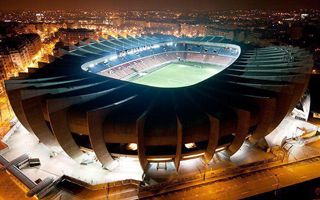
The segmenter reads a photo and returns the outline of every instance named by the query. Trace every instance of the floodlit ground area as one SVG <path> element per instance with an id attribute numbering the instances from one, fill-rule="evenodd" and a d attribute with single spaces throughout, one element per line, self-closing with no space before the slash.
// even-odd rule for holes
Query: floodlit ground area
<path id="1" fill-rule="evenodd" d="M 225 157 L 222 151 L 217 153 L 209 164 L 206 166 L 200 158 L 182 161 L 178 172 L 176 172 L 173 163 L 167 163 L 165 169 L 156 163 L 151 163 L 146 173 L 155 183 L 167 180 L 166 185 L 165 193 L 159 196 L 170 199 L 194 199 L 200 196 L 204 198 L 213 195 L 220 199 L 227 189 L 230 193 L 230 196 L 225 196 L 227 199 L 235 196 L 248 197 L 262 192 L 266 192 L 293 184 L 313 179 L 320 176 L 317 168 L 319 167 L 320 141 L 317 141 L 303 145 L 298 140 L 297 142 L 291 141 L 289 149 L 285 152 L 278 150 L 274 152 L 266 152 L 253 146 L 247 142 L 243 144 L 240 150 L 230 158 Z M 56 155 L 52 156 L 52 150 L 40 143 L 34 135 L 25 130 L 22 126 L 19 126 L 8 138 L 5 142 L 9 148 L 0 151 L 1 155 L 10 161 L 26 153 L 32 158 L 39 158 L 41 162 L 41 166 L 35 167 L 26 167 L 22 168 L 22 172 L 33 181 L 50 177 L 57 179 L 63 175 L 75 178 L 86 184 L 91 185 L 103 184 L 114 181 L 129 179 L 141 180 L 143 173 L 137 158 L 121 158 L 117 161 L 119 165 L 112 171 L 102 169 L 100 164 L 95 161 L 87 165 L 80 165 L 67 156 L 63 151 L 59 151 L 55 148 Z M 66 190 L 59 190 L 52 195 L 58 199 L 106 199 L 106 197 L 115 197 L 109 199 L 115 199 L 125 197 L 137 198 L 137 188 L 130 188 L 123 192 L 110 195 L 107 189 L 102 188 L 96 191 L 82 190 L 78 193 L 71 193 Z M 5 171 L 1 171 L 0 176 L 4 178 L 0 183 L 0 194 L 5 195 L 0 197 L 9 197 L 16 194 L 23 196 L 24 192 L 13 182 Z M 275 137 L 296 136 L 296 134 L 291 132 L 296 129 L 290 129 L 286 126 L 280 127 L 273 133 Z M 309 129 L 315 128 L 309 124 L 289 118 L 284 119 L 284 123 L 289 120 L 291 126 Z M 236 185 L 241 182 L 245 184 L 232 190 L 231 185 Z M 148 196 L 153 194 L 149 190 L 144 190 L 142 194 Z M 179 180 L 177 184 L 169 182 L 173 178 Z M 6 191 L 9 186 L 18 192 L 14 192 Z M 218 190 L 222 185 L 227 187 L 223 190 Z M 256 188 L 257 182 L 262 183 L 260 187 Z M 183 181 L 191 179 L 194 181 L 188 183 Z M 219 179 L 228 180 L 220 183 Z M 271 142 L 276 146 L 277 141 Z M 246 174 L 248 175 L 238 176 L 240 174 Z M 194 191 L 188 188 L 194 187 Z"/>
<path id="2" fill-rule="evenodd" d="M 283 142 L 291 138 L 299 137 L 303 135 L 309 135 L 316 132 L 319 128 L 318 126 L 312 124 L 305 121 L 299 120 L 296 119 L 290 116 L 288 116 L 283 119 L 283 121 L 278 125 L 279 126 L 275 129 L 268 135 L 265 138 L 269 146 L 273 147 L 274 146 L 280 146 L 284 143 Z"/>
<path id="3" fill-rule="evenodd" d="M 32 158 L 39 158 L 41 162 L 41 166 L 31 168 L 27 167 L 22 169 L 22 172 L 26 174 L 30 179 L 34 181 L 40 178 L 43 179 L 47 177 L 52 177 L 57 179 L 63 175 L 66 175 L 80 180 L 88 184 L 93 185 L 122 180 L 129 179 L 141 180 L 142 176 L 142 171 L 138 159 L 128 158 L 122 158 L 117 161 L 118 163 L 117 167 L 111 172 L 102 168 L 98 162 L 94 162 L 88 165 L 80 165 L 73 160 L 62 151 L 57 151 L 57 147 L 53 154 L 53 151 L 41 143 L 39 143 L 37 138 L 32 134 L 27 131 L 21 124 L 5 143 L 9 146 L 9 149 L 0 152 L 0 154 L 8 160 L 11 161 L 20 156 L 26 153 Z M 88 158 L 92 155 L 88 154 Z"/>
<path id="4" fill-rule="evenodd" d="M 139 74 L 139 76 L 129 80 L 130 81 L 141 84 L 146 85 L 158 87 L 172 88 L 173 87 L 181 87 L 193 85 L 209 78 L 219 72 L 223 66 L 219 65 L 207 64 L 191 62 L 179 62 L 177 63 L 172 63 L 166 64 L 156 70 L 151 71 L 147 71 Z"/>

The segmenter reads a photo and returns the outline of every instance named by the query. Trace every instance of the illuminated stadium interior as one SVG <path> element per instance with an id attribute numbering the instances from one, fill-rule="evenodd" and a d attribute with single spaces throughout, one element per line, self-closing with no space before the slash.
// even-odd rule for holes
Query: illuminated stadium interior
<path id="1" fill-rule="evenodd" d="M 166 88 L 173 88 L 190 86 L 196 84 L 209 78 L 220 72 L 232 64 L 239 56 L 241 51 L 239 46 L 230 44 L 209 43 L 201 42 L 171 42 L 148 45 L 137 48 L 122 51 L 117 54 L 107 56 L 87 63 L 82 66 L 82 69 L 92 72 L 91 69 L 96 68 L 101 68 L 101 70 L 94 72 L 100 75 L 144 85 Z"/>
<path id="2" fill-rule="evenodd" d="M 182 87 L 191 85 L 195 84 L 212 76 L 218 72 L 223 66 L 208 64 L 188 62 L 171 62 L 173 63 L 164 64 L 159 68 L 147 70 L 143 72 L 138 73 L 137 75 L 127 80 L 137 83 L 142 84 L 159 87 Z"/>

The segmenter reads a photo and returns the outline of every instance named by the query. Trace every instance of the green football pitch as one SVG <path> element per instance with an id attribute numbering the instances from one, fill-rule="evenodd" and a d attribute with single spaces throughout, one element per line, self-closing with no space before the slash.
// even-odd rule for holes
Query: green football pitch
<path id="1" fill-rule="evenodd" d="M 225 67 L 218 65 L 195 63 L 187 62 L 179 62 L 177 63 L 170 63 L 160 67 L 156 70 L 143 73 L 140 73 L 140 76 L 127 80 L 129 81 L 145 85 L 167 88 L 182 87 L 193 85 L 206 79 L 214 75 L 220 71 Z"/>

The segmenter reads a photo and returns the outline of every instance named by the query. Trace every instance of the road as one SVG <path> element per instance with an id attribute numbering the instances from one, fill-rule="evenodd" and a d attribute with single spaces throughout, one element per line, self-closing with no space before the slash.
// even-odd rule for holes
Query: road
<path id="1" fill-rule="evenodd" d="M 197 200 L 206 199 L 240 199 L 271 191 L 316 178 L 320 177 L 320 157 L 312 159 L 274 168 L 268 169 L 261 171 L 238 176 L 222 181 L 218 181 L 184 189 L 177 191 L 163 194 L 152 198 L 153 199 L 179 199 L 184 200 L 199 199 Z"/>

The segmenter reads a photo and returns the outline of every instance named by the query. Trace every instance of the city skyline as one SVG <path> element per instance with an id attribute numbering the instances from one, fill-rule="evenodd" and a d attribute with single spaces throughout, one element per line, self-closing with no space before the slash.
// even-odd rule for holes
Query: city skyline
<path id="1" fill-rule="evenodd" d="M 94 0 L 90 1 L 89 5 L 87 1 L 77 1 L 73 0 L 67 1 L 58 0 L 54 1 L 42 0 L 44 1 L 36 0 L 28 0 L 24 1 L 20 0 L 14 0 L 12 1 L 8 1 L 2 2 L 1 10 L 45 10 L 68 9 L 87 9 L 110 10 L 182 10 L 180 11 L 189 10 L 201 10 L 205 11 L 214 10 L 246 9 L 264 9 L 268 10 L 275 9 L 283 10 L 302 9 L 312 9 L 310 8 L 320 9 L 320 3 L 316 0 L 294 0 L 290 1 L 280 0 L 259 1 L 249 0 L 244 0 L 240 1 L 232 0 L 225 1 L 219 0 L 209 1 L 211 0 L 176 0 L 172 1 L 168 0 L 164 0 L 160 2 L 153 0 L 147 2 L 140 0 L 131 1 L 127 0 L 110 1 Z"/>

